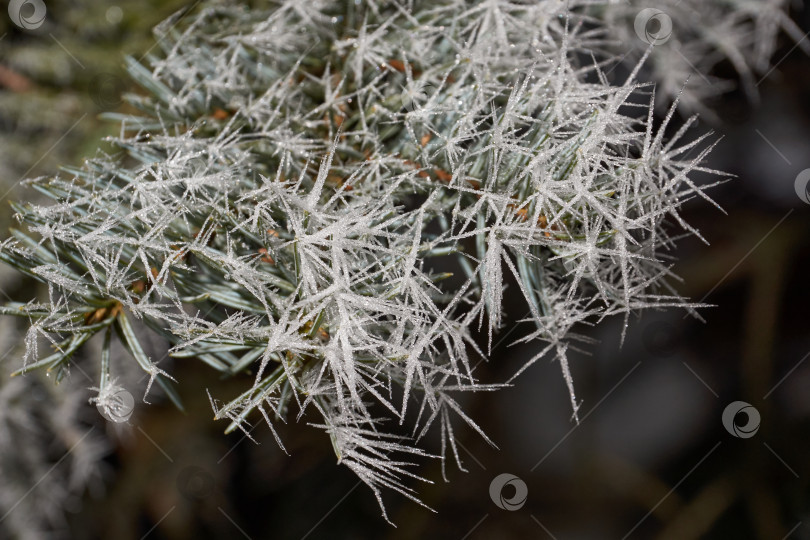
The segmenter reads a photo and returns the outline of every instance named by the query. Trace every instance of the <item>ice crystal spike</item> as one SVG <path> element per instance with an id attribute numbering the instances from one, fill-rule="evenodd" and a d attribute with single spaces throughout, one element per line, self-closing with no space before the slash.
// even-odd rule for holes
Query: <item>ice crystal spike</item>
<path id="1" fill-rule="evenodd" d="M 537 341 L 539 351 L 517 373 L 544 356 L 558 360 L 575 414 L 579 405 L 568 360 L 578 325 L 656 307 L 696 308 L 670 287 L 671 265 L 666 255 L 677 235 L 698 233 L 681 218 L 680 206 L 690 198 L 708 199 L 696 173 L 720 174 L 702 164 L 711 144 L 690 142 L 683 129 L 667 141 L 663 134 L 672 114 L 656 129 L 652 112 L 656 94 L 675 110 L 674 97 L 693 109 L 703 103 L 708 87 L 687 85 L 663 43 L 646 43 L 635 35 L 636 2 L 461 0 L 394 2 L 286 1 L 268 10 L 237 9 L 213 2 L 157 28 L 161 53 L 126 63 L 143 92 L 128 98 L 139 114 L 110 113 L 121 125 L 117 156 L 99 155 L 78 169 L 31 183 L 53 203 L 14 205 L 23 228 L 0 245 L 1 260 L 47 284 L 48 300 L 42 304 L 8 305 L 2 312 L 30 319 L 22 371 L 65 368 L 77 348 L 99 331 L 106 334 L 97 402 L 109 409 L 120 389 L 109 379 L 110 339 L 114 333 L 142 370 L 179 404 L 169 370 L 146 355 L 137 335 L 146 327 L 171 341 L 170 356 L 193 358 L 224 374 L 251 373 L 253 381 L 242 394 L 224 402 L 216 389 L 208 390 L 215 415 L 235 430 L 260 414 L 269 425 L 316 410 L 338 457 L 378 496 L 387 487 L 413 499 L 411 463 L 395 456 L 429 457 L 419 444 L 430 428 L 441 435 L 439 459 L 460 462 L 452 424 L 465 424 L 485 435 L 458 403 L 458 394 L 498 389 L 478 381 L 474 367 L 490 350 L 503 322 L 505 294 L 522 296 L 526 316 L 518 341 Z M 716 32 L 680 50 L 683 55 L 715 61 L 708 48 L 726 53 L 745 81 L 766 66 L 772 48 L 750 39 L 752 31 L 770 43 L 777 28 L 796 34 L 777 3 L 672 1 L 661 8 L 683 33 L 687 10 L 722 12 Z M 609 83 L 608 67 L 621 56 L 631 59 L 629 80 Z M 386 426 L 408 424 L 412 437 L 394 437 Z M 482 326 L 488 337 L 483 347 L 473 337 Z M 52 355 L 41 356 L 45 340 L 54 346 Z M 615 54 L 617 42 L 634 49 Z M 659 78 L 657 90 L 642 77 Z M 449 280 L 448 265 L 460 273 Z"/>

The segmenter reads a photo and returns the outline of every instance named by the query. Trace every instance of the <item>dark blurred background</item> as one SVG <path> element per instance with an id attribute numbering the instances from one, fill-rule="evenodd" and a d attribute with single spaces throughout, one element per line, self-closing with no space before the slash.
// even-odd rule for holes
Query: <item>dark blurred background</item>
<path id="1" fill-rule="evenodd" d="M 130 428 L 114 430 L 97 415 L 91 420 L 110 438 L 103 489 L 83 492 L 81 504 L 67 508 L 69 537 L 78 539 L 291 538 L 436 538 L 447 539 L 526 538 L 586 539 L 617 538 L 810 538 L 810 205 L 796 194 L 797 177 L 810 166 L 810 60 L 786 37 L 773 60 L 776 67 L 759 85 L 760 101 L 753 104 L 739 91 L 710 102 L 721 122 L 698 126 L 723 137 L 708 164 L 737 177 L 709 192 L 727 214 L 698 199 L 686 205 L 684 216 L 711 244 L 685 237 L 674 254 L 682 295 L 715 306 L 699 310 L 704 322 L 675 311 L 649 312 L 632 321 L 623 346 L 619 342 L 622 320 L 610 320 L 584 332 L 598 340 L 590 355 L 572 354 L 572 369 L 581 406 L 579 423 L 574 422 L 559 364 L 540 360 L 506 390 L 468 397 L 464 407 L 499 446 L 495 450 L 472 431 L 458 426 L 457 435 L 466 473 L 449 466 L 445 483 L 438 462 L 420 462 L 418 473 L 435 482 L 413 486 L 434 513 L 398 496 L 384 496 L 393 528 L 383 520 L 371 492 L 346 468 L 336 466 L 332 448 L 319 430 L 304 426 L 307 418 L 279 430 L 290 455 L 284 454 L 256 418 L 251 442 L 239 433 L 222 435 L 224 424 L 214 424 L 207 395 L 186 389 L 215 388 L 225 397 L 243 388 L 245 380 L 222 381 L 195 361 L 177 362 L 173 367 L 187 411 L 182 414 L 165 401 L 138 407 Z M 112 2 L 47 2 L 50 23 L 33 32 L 21 32 L 0 15 L 0 176 L 8 199 L 36 197 L 16 183 L 16 179 L 54 173 L 59 165 L 76 165 L 95 152 L 100 138 L 115 133 L 115 125 L 98 120 L 99 112 L 126 109 L 119 96 L 131 87 L 121 69 L 123 54 L 143 55 L 155 43 L 148 30 L 187 2 L 119 0 Z M 481 382 L 504 382 L 536 350 L 531 346 L 510 347 L 511 335 L 497 345 L 489 362 L 480 366 Z M 14 300 L 29 300 L 32 286 L 2 268 L 0 278 Z M 723 412 L 737 400 L 754 407 L 743 410 L 723 426 Z M 529 492 L 519 509 L 500 508 L 518 492 L 523 483 Z M 810 9 L 793 13 L 805 33 L 810 29 Z M 516 294 L 506 312 L 520 316 L 525 310 Z M 492 481 L 505 472 L 515 477 L 500 489 Z M 8 209 L 0 218 L 4 230 L 12 223 Z M 734 76 L 730 66 L 719 66 L 720 75 Z M 2 362 L 20 361 L 15 353 Z"/>

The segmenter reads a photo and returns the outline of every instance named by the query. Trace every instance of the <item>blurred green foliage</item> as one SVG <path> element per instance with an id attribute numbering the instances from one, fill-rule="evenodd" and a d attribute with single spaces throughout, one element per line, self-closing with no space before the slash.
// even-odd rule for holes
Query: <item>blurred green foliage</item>
<path id="1" fill-rule="evenodd" d="M 157 24 L 190 3 L 178 0 L 119 0 L 114 2 L 81 1 L 48 1 L 46 19 L 40 28 L 25 31 L 13 24 L 4 7 L 0 15 L 0 146 L 0 195 L 9 200 L 21 178 L 53 173 L 61 165 L 79 164 L 83 158 L 96 154 L 101 138 L 114 133 L 115 125 L 98 119 L 99 113 L 122 108 L 121 95 L 132 87 L 123 68 L 123 57 L 128 54 L 140 58 L 156 44 L 151 29 Z M 0 227 L 6 229 L 10 221 L 10 212 L 2 212 Z"/>

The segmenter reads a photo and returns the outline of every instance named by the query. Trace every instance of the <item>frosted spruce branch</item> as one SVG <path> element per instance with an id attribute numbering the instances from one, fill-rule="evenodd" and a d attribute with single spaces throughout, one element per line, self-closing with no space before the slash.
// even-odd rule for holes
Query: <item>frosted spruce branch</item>
<path id="1" fill-rule="evenodd" d="M 784 33 L 797 48 L 810 55 L 810 43 L 799 26 L 787 14 L 788 7 L 801 8 L 801 3 L 788 0 L 659 0 L 652 2 L 641 0 L 617 0 L 610 2 L 574 2 L 588 8 L 618 45 L 610 48 L 625 62 L 634 62 L 649 52 L 644 76 L 656 82 L 660 106 L 666 108 L 677 96 L 684 108 L 717 122 L 710 100 L 734 88 L 738 83 L 753 103 L 759 100 L 758 87 L 760 82 L 773 71 L 772 60 L 780 33 Z M 715 66 L 727 63 L 738 75 L 739 81 L 725 79 L 715 73 Z"/>
<path id="2" fill-rule="evenodd" d="M 176 28 L 174 19 L 157 28 L 161 54 L 127 64 L 143 92 L 128 98 L 139 114 L 107 114 L 122 125 L 115 155 L 101 155 L 56 177 L 29 182 L 53 204 L 14 203 L 21 228 L 0 246 L 0 259 L 48 285 L 47 302 L 7 305 L 1 312 L 30 319 L 21 373 L 41 368 L 64 378 L 73 353 L 98 332 L 105 336 L 98 396 L 108 396 L 118 361 L 108 355 L 114 333 L 144 372 L 179 404 L 170 374 L 143 351 L 134 326 L 142 323 L 169 341 L 173 358 L 193 358 L 226 375 L 251 374 L 254 383 L 232 400 L 208 390 L 217 418 L 230 420 L 228 431 L 242 427 L 250 415 L 262 415 L 269 425 L 313 410 L 338 455 L 378 496 L 387 487 L 419 501 L 408 483 L 411 463 L 394 456 L 430 456 L 418 443 L 431 428 L 441 435 L 440 459 L 459 461 L 453 425 L 465 424 L 487 437 L 458 404 L 458 394 L 500 388 L 478 382 L 473 366 L 488 355 L 502 322 L 504 294 L 520 294 L 527 309 L 524 341 L 538 342 L 538 352 L 518 372 L 545 356 L 559 361 L 575 416 L 578 406 L 567 356 L 581 339 L 575 327 L 654 307 L 696 308 L 674 292 L 669 255 L 676 234 L 699 234 L 680 216 L 680 207 L 693 197 L 710 201 L 693 177 L 697 173 L 717 174 L 702 164 L 711 147 L 705 136 L 685 142 L 691 119 L 671 139 L 664 139 L 675 105 L 658 128 L 653 126 L 654 87 L 636 82 L 636 71 L 622 84 L 609 84 L 602 68 L 612 37 L 587 14 L 555 1 L 521 3 L 489 2 L 285 2 L 267 11 L 210 5 Z M 393 436 L 385 421 L 409 425 L 411 437 Z M 483 326 L 489 338 L 480 348 L 473 336 Z M 42 343 L 49 343 L 55 352 L 41 355 Z"/>

